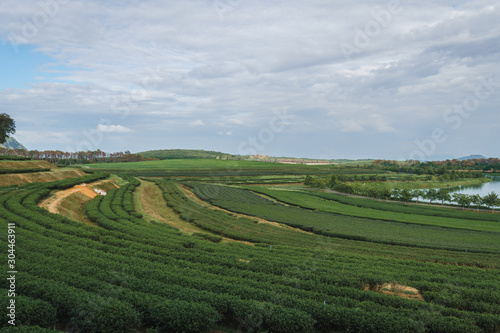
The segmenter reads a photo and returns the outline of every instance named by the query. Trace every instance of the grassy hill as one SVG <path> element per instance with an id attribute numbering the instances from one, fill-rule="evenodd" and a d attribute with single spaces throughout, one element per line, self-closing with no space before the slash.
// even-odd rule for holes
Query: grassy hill
<path id="1" fill-rule="evenodd" d="M 482 155 L 471 155 L 469 156 L 458 158 L 458 160 L 463 160 L 480 159 L 486 159 L 488 158 Z"/>
<path id="2" fill-rule="evenodd" d="M 232 159 L 230 160 L 238 159 L 242 159 L 242 157 L 237 155 L 233 155 L 215 151 L 196 150 L 186 149 L 167 149 L 163 150 L 154 150 L 143 152 L 137 153 L 146 158 L 153 158 L 161 160 L 170 159 Z"/>

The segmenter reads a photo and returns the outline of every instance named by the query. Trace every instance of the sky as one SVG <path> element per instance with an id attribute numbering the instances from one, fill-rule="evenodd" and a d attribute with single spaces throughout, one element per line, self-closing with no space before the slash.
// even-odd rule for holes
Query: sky
<path id="1" fill-rule="evenodd" d="M 432 160 L 479 154 L 489 157 L 499 157 L 500 119 L 500 4 L 494 0 L 444 1 L 251 0 L 84 0 L 8 0 L 0 2 L 0 112 L 9 114 L 16 122 L 15 138 L 29 149 L 74 151 L 89 150 L 141 152 L 156 149 L 204 149 L 244 155 L 261 155 L 337 159 L 363 159 Z"/>

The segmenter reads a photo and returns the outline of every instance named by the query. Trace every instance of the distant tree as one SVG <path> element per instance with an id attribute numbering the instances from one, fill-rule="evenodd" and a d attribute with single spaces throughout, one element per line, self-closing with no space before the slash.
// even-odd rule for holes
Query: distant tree
<path id="1" fill-rule="evenodd" d="M 406 203 L 412 200 L 414 196 L 413 197 L 413 192 L 406 188 L 405 188 L 401 190 L 400 195 L 401 199 Z"/>
<path id="2" fill-rule="evenodd" d="M 424 191 L 417 189 L 418 190 L 413 190 L 412 193 L 412 197 L 416 198 L 417 199 L 416 201 L 418 204 L 419 199 L 422 197 L 424 197 L 425 193 Z"/>
<path id="3" fill-rule="evenodd" d="M 321 188 L 319 189 L 325 188 L 327 184 L 325 179 L 319 178 L 315 180 L 314 179 L 312 186 L 316 188 Z"/>
<path id="4" fill-rule="evenodd" d="M 382 196 L 385 200 L 389 200 L 389 199 L 391 196 L 391 190 L 387 188 L 385 188 L 382 192 Z"/>
<path id="5" fill-rule="evenodd" d="M 451 200 L 451 196 L 447 190 L 441 189 L 437 192 L 437 199 L 441 200 L 442 205 L 444 205 L 444 201 L 449 201 Z"/>
<path id="6" fill-rule="evenodd" d="M 331 175 L 329 180 L 327 184 L 328 187 L 330 188 L 334 188 L 335 186 L 339 181 L 339 179 L 337 175 L 333 174 L 334 175 Z"/>
<path id="7" fill-rule="evenodd" d="M 376 198 L 380 198 L 380 197 L 382 194 L 382 190 L 381 190 L 377 188 L 369 188 L 366 192 L 366 193 L 369 197 Z"/>
<path id="8" fill-rule="evenodd" d="M 478 194 L 471 196 L 472 202 L 476 207 L 478 211 L 481 206 L 483 201 L 482 202 L 482 197 Z"/>
<path id="9" fill-rule="evenodd" d="M 494 207 L 496 206 L 500 206 L 500 199 L 496 193 L 495 192 L 491 192 L 482 199 L 482 200 L 484 203 L 485 204 L 492 209 L 492 213 L 494 213 Z"/>
<path id="10" fill-rule="evenodd" d="M 401 190 L 399 189 L 392 189 L 391 192 L 391 197 L 395 199 L 393 200 L 397 200 L 396 201 L 400 199 L 401 197 Z"/>
<path id="11" fill-rule="evenodd" d="M 314 181 L 314 178 L 312 176 L 308 175 L 307 175 L 304 182 L 304 185 L 309 186 L 313 185 Z"/>
<path id="12" fill-rule="evenodd" d="M 10 134 L 14 134 L 16 130 L 16 126 L 14 121 L 8 114 L 4 113 L 0 114 L 0 144 L 5 143 L 7 138 Z"/>
<path id="13" fill-rule="evenodd" d="M 468 194 L 458 193 L 454 193 L 452 196 L 452 200 L 461 206 L 463 206 L 462 207 L 464 211 L 466 206 L 469 207 L 473 200 L 472 196 L 466 195 Z"/>
<path id="14" fill-rule="evenodd" d="M 425 194 L 424 198 L 429 200 L 429 203 L 433 203 L 431 202 L 437 199 L 437 191 L 434 189 L 429 189 Z"/>

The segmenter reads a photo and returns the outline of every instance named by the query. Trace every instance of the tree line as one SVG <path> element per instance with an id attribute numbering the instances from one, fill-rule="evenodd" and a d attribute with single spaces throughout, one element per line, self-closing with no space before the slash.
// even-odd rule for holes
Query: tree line
<path id="1" fill-rule="evenodd" d="M 488 172 L 500 172 L 500 158 L 489 158 L 485 159 L 458 160 L 457 159 L 442 161 L 433 161 L 423 162 L 410 160 L 405 162 L 390 160 L 375 160 L 373 164 L 385 170 L 419 174 L 444 174 L 453 170 L 458 171 L 472 171 L 474 170 Z"/>
<path id="2" fill-rule="evenodd" d="M 146 158 L 138 154 L 133 154 L 129 151 L 110 153 L 104 152 L 99 149 L 94 151 L 65 152 L 58 150 L 46 150 L 42 151 L 36 150 L 25 150 L 0 148 L 0 155 L 7 156 L 13 159 L 25 159 L 42 160 L 47 161 L 58 166 L 65 166 L 75 164 L 102 163 L 133 162 L 152 160 L 152 158 Z"/>

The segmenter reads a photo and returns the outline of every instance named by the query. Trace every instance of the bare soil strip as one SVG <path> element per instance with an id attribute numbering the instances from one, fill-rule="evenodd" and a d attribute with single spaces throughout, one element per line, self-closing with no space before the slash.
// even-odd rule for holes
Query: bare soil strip
<path id="1" fill-rule="evenodd" d="M 176 212 L 167 205 L 164 199 L 160 188 L 154 183 L 141 180 L 141 185 L 136 192 L 135 201 L 136 206 L 141 213 L 150 221 L 155 220 L 174 226 L 182 232 L 190 235 L 194 233 L 201 233 L 217 235 L 209 232 L 198 227 L 181 219 Z M 253 243 L 235 240 L 229 238 L 223 237 L 223 242 L 235 242 L 250 245 L 254 245 Z"/>
<path id="2" fill-rule="evenodd" d="M 421 301 L 425 301 L 421 294 L 419 290 L 415 288 L 395 283 L 385 283 L 385 284 L 372 287 L 368 285 L 365 286 L 365 291 L 373 291 L 382 293 L 387 295 L 391 295 L 407 299 Z"/>
<path id="3" fill-rule="evenodd" d="M 78 192 L 83 194 L 91 199 L 98 195 L 87 187 L 82 185 L 77 185 L 72 188 L 56 192 L 55 194 L 44 200 L 39 203 L 38 205 L 52 213 L 59 214 L 59 207 L 64 200 L 71 195 Z"/>

